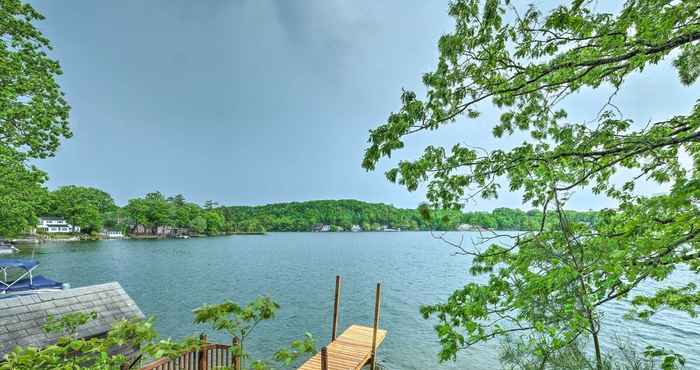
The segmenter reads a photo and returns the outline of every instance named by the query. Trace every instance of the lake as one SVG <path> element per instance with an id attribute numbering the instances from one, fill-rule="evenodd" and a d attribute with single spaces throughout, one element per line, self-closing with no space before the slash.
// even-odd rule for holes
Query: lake
<path id="1" fill-rule="evenodd" d="M 260 236 L 234 236 L 180 240 L 119 240 L 71 243 L 49 243 L 35 249 L 35 257 L 41 262 L 40 273 L 75 287 L 118 280 L 147 316 L 157 316 L 157 327 L 162 336 L 177 338 L 205 331 L 205 327 L 192 324 L 191 310 L 205 303 L 218 303 L 228 298 L 243 304 L 261 294 L 269 295 L 281 305 L 278 317 L 261 325 L 248 343 L 255 354 L 263 356 L 307 332 L 312 333 L 320 347 L 330 339 L 334 284 L 336 274 L 343 276 L 343 282 L 339 332 L 353 323 L 371 326 L 375 285 L 379 280 L 384 283 L 381 327 L 390 332 L 380 351 L 379 361 L 388 369 L 460 369 L 481 370 L 498 368 L 497 356 L 498 345 L 494 343 L 463 351 L 457 361 L 438 365 L 436 358 L 439 347 L 432 322 L 422 319 L 419 313 L 420 305 L 438 302 L 447 298 L 452 291 L 474 278 L 468 274 L 470 258 L 452 255 L 454 249 L 424 232 L 396 233 L 271 233 Z M 659 344 L 687 356 L 687 369 L 700 369 L 700 321 L 675 312 L 663 312 L 648 322 L 620 320 L 627 305 L 618 301 L 606 310 L 604 329 L 608 338 L 614 335 L 630 339 L 636 345 Z M 22 258 L 32 257 L 32 248 L 23 250 Z M 691 279 L 690 273 L 679 273 L 677 279 Z M 465 232 L 465 241 L 479 236 Z M 209 333 L 215 339 L 225 339 Z"/>

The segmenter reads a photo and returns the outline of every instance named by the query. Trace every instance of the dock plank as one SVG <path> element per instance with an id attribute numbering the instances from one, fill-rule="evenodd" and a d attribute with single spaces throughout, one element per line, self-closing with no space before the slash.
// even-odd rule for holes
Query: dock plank
<path id="1" fill-rule="evenodd" d="M 335 340 L 327 346 L 328 370 L 359 370 L 371 360 L 372 350 L 372 338 L 373 328 L 357 325 L 352 325 Z M 302 365 L 298 370 L 321 370 L 321 354 L 318 353 Z M 381 345 L 387 334 L 386 330 L 377 330 L 377 348 Z"/>

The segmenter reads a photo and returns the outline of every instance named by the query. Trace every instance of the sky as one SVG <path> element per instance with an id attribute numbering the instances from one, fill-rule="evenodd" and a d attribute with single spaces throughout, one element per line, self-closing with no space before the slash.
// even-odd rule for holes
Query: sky
<path id="1" fill-rule="evenodd" d="M 96 187 L 109 192 L 119 204 L 157 189 L 166 195 L 182 194 L 194 202 L 213 200 L 226 205 L 250 205 L 318 199 L 356 199 L 413 208 L 425 199 L 423 188 L 412 193 L 386 180 L 383 173 L 400 159 L 413 159 L 429 144 L 449 145 L 459 142 L 494 148 L 505 145 L 491 137 L 490 128 L 496 113 L 487 109 L 480 120 L 461 120 L 441 130 L 408 139 L 407 148 L 369 173 L 360 166 L 369 130 L 382 123 L 390 112 L 399 110 L 401 88 L 422 91 L 421 76 L 436 66 L 438 38 L 454 26 L 447 14 L 447 1 L 399 0 L 318 0 L 298 1 L 276 0 L 171 0 L 69 1 L 35 0 L 31 2 L 47 19 L 37 24 L 54 46 L 51 56 L 59 60 L 64 72 L 59 81 L 72 107 L 70 122 L 75 137 L 65 141 L 55 157 L 37 163 L 49 176 L 48 188 L 72 184 Z M 630 79 L 626 91 L 615 100 L 632 119 L 647 120 L 687 112 L 699 94 L 696 87 L 681 87 L 674 72 L 666 62 Z M 568 104 L 573 114 L 589 115 L 599 110 L 604 95 L 582 93 Z M 501 206 L 520 207 L 519 194 L 504 193 L 497 199 L 469 204 L 468 209 L 490 209 Z M 569 207 L 576 209 L 603 208 L 611 203 L 584 191 L 572 198 Z"/>

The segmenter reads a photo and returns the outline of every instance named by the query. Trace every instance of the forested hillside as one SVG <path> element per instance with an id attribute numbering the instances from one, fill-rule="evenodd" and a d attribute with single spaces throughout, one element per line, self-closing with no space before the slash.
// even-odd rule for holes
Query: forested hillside
<path id="1" fill-rule="evenodd" d="M 217 235 L 222 233 L 276 231 L 312 231 L 314 226 L 327 225 L 328 231 L 348 231 L 352 229 L 366 231 L 378 231 L 387 229 L 414 230 L 444 230 L 469 229 L 469 225 L 475 228 L 506 230 L 531 230 L 539 226 L 542 218 L 539 211 L 524 211 L 517 209 L 499 208 L 489 212 L 462 212 L 455 210 L 431 210 L 427 212 L 416 209 L 398 208 L 388 204 L 363 202 L 356 200 L 321 200 L 272 204 L 259 206 L 220 206 L 216 203 L 209 201 L 202 205 L 186 201 L 183 195 L 167 197 L 159 192 L 148 193 L 142 198 L 130 199 L 124 207 L 116 206 L 110 195 L 98 189 L 75 186 L 66 186 L 45 194 L 42 210 L 44 215 L 65 217 L 69 222 L 80 227 L 87 233 L 99 232 L 103 228 L 117 229 L 128 231 L 128 226 L 141 225 L 150 228 L 165 226 L 186 230 L 195 234 Z M 580 212 L 568 211 L 571 221 L 594 222 L 596 212 Z"/>
<path id="2" fill-rule="evenodd" d="M 484 228 L 504 230 L 529 230 L 539 226 L 541 219 L 541 212 L 506 208 L 499 208 L 489 212 L 461 212 L 453 210 L 430 211 L 430 217 L 426 218 L 417 209 L 404 209 L 381 203 L 370 203 L 354 200 L 320 200 L 303 202 L 282 203 L 251 207 L 241 206 L 225 207 L 221 208 L 225 218 L 234 224 L 251 222 L 262 225 L 269 231 L 307 231 L 317 224 L 327 224 L 347 230 L 356 224 L 366 231 L 378 230 L 385 226 L 393 229 L 410 230 L 454 230 L 464 223 Z M 582 212 L 568 211 L 569 217 L 573 220 L 594 223 L 595 212 Z"/>

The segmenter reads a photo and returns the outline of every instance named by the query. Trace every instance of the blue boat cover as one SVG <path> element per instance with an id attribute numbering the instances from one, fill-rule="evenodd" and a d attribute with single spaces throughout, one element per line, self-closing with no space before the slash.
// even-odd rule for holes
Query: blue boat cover
<path id="1" fill-rule="evenodd" d="M 23 269 L 28 271 L 35 267 L 39 265 L 38 261 L 34 260 L 7 259 L 0 259 L 0 268 L 7 267 L 14 267 Z"/>
<path id="2" fill-rule="evenodd" d="M 31 285 L 29 278 L 25 278 L 18 281 L 9 288 L 0 287 L 0 292 L 17 292 L 40 289 L 62 288 L 63 284 L 50 279 L 44 277 L 40 275 L 33 277 Z"/>

